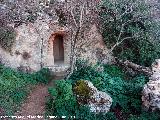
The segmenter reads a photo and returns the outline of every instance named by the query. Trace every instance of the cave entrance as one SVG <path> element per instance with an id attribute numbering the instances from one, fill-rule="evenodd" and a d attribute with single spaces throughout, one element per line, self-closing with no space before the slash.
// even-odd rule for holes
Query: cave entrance
<path id="1" fill-rule="evenodd" d="M 54 64 L 63 64 L 64 62 L 64 49 L 63 40 L 63 36 L 61 35 L 56 35 L 53 42 L 53 52 L 54 60 Z"/>

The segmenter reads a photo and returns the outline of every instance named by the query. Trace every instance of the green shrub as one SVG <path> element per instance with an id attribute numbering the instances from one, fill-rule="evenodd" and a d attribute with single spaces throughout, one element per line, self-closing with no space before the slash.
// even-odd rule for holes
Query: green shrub
<path id="1" fill-rule="evenodd" d="M 75 82 L 82 79 L 85 80 L 90 80 L 90 81 L 94 79 L 96 77 L 98 77 L 102 74 L 100 72 L 96 72 L 95 70 L 97 67 L 97 65 L 93 66 L 88 63 L 87 61 L 81 60 L 77 60 L 76 63 L 76 67 L 79 69 L 74 71 L 74 74 L 71 75 L 70 79 L 72 80 L 73 84 L 77 83 Z"/>
<path id="2" fill-rule="evenodd" d="M 47 84 L 52 78 L 51 74 L 48 68 L 44 68 L 39 71 L 35 73 L 32 73 L 31 76 L 33 77 L 34 81 L 41 83 L 43 83 Z"/>
<path id="3" fill-rule="evenodd" d="M 0 65 L 0 108 L 3 108 L 5 111 L 7 115 L 14 115 L 14 113 L 18 110 L 20 105 L 27 96 L 30 91 L 30 88 L 36 84 L 39 83 L 48 83 L 48 82 L 50 78 L 49 70 L 47 69 L 43 69 L 38 72 L 30 74 L 20 72 L 16 71 L 12 70 L 14 69 L 4 67 L 3 65 Z"/>
<path id="4" fill-rule="evenodd" d="M 49 87 L 48 90 L 49 94 L 54 97 L 56 97 L 58 94 L 56 89 L 52 87 Z"/>
<path id="5" fill-rule="evenodd" d="M 112 77 L 119 77 L 123 79 L 124 79 L 126 75 L 122 70 L 121 68 L 115 65 L 104 65 L 104 71 L 110 75 Z"/>
<path id="6" fill-rule="evenodd" d="M 56 89 L 52 88 L 49 89 L 49 94 L 50 92 L 52 96 L 53 94 L 55 98 L 55 100 L 51 99 L 50 100 L 47 104 L 48 114 L 53 115 L 60 116 L 58 117 L 65 116 L 73 116 L 74 112 L 75 114 L 75 109 L 78 109 L 75 107 L 79 107 L 77 105 L 75 96 L 73 94 L 71 82 L 70 84 L 68 81 L 63 80 L 59 80 L 57 81 L 56 82 Z"/>
<path id="7" fill-rule="evenodd" d="M 7 51 L 11 52 L 13 45 L 15 41 L 16 34 L 13 28 L 6 26 L 0 26 L 0 44 L 3 49 Z"/>
<path id="8" fill-rule="evenodd" d="M 21 101 L 23 101 L 26 97 L 28 93 L 28 91 L 25 87 L 25 89 L 21 88 L 20 88 L 16 89 L 16 90 L 12 92 L 10 96 L 12 96 L 9 98 L 14 100 L 12 101 L 17 104 L 21 103 Z"/>
<path id="9" fill-rule="evenodd" d="M 78 61 L 76 65 L 78 69 L 74 71 L 70 78 L 69 79 L 71 80 L 64 81 L 66 80 L 61 80 L 56 82 L 56 87 L 50 88 L 49 87 L 49 92 L 51 96 L 48 102 L 47 103 L 47 107 L 48 115 L 63 116 L 61 115 L 72 116 L 76 116 L 76 119 L 83 120 L 103 120 L 101 119 L 109 120 L 113 120 L 120 119 L 117 112 L 118 110 L 121 114 L 121 118 L 128 120 L 144 120 L 148 118 L 148 120 L 158 120 L 160 115 L 155 112 L 151 113 L 143 111 L 142 106 L 141 96 L 141 92 L 145 83 L 148 81 L 148 77 L 147 77 L 143 75 L 138 75 L 133 78 L 129 80 L 124 80 L 125 73 L 118 67 L 117 66 L 113 66 L 105 65 L 105 67 L 104 72 L 99 72 L 96 70 L 96 66 L 92 66 L 88 65 L 89 64 L 84 61 Z M 79 104 L 78 105 L 77 98 L 74 96 L 73 87 L 76 83 L 83 84 L 82 79 L 86 79 L 92 82 L 97 89 L 107 93 L 112 97 L 113 101 L 110 112 L 106 114 L 97 114 L 91 113 L 88 107 L 89 106 L 83 106 Z M 79 93 L 83 93 L 86 88 L 82 85 L 85 88 Z"/>

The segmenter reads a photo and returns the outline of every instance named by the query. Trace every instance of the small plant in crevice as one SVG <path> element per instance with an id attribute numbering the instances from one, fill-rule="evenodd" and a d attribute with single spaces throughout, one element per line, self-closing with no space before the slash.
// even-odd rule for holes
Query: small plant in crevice
<path id="1" fill-rule="evenodd" d="M 61 9 L 55 9 L 56 13 L 58 17 L 58 21 L 60 26 L 65 26 L 66 24 L 66 19 L 67 21 L 66 16 L 63 10 Z"/>
<path id="2" fill-rule="evenodd" d="M 32 10 L 27 17 L 26 21 L 33 23 L 37 20 L 37 14 L 36 13 L 32 13 Z"/>
<path id="3" fill-rule="evenodd" d="M 15 41 L 16 34 L 13 28 L 8 26 L 0 26 L 0 46 L 5 50 L 11 52 L 13 45 Z"/>
<path id="4" fill-rule="evenodd" d="M 24 60 L 28 60 L 31 56 L 30 53 L 29 53 L 25 51 L 25 52 L 22 53 L 22 56 Z"/>
<path id="5" fill-rule="evenodd" d="M 15 52 L 16 55 L 21 55 L 21 54 L 17 49 Z"/>
<path id="6" fill-rule="evenodd" d="M 50 4 L 54 4 L 55 2 L 55 0 L 50 0 Z"/>
<path id="7" fill-rule="evenodd" d="M 83 80 L 78 80 L 74 86 L 73 90 L 76 95 L 79 96 L 77 98 L 81 105 L 82 104 L 86 104 L 88 99 L 89 99 L 92 94 L 92 90 L 89 88 L 87 83 Z"/>
<path id="8" fill-rule="evenodd" d="M 17 70 L 21 72 L 30 73 L 32 72 L 32 70 L 29 66 L 19 65 L 21 66 L 17 67 Z"/>

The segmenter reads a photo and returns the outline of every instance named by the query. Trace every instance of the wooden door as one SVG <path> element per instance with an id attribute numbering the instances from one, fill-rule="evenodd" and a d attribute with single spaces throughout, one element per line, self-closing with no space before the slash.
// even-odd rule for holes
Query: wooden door
<path id="1" fill-rule="evenodd" d="M 55 62 L 59 61 L 61 61 L 59 62 L 64 61 L 64 53 L 63 40 L 63 36 L 58 35 L 56 36 L 55 37 L 53 44 L 53 48 L 54 58 Z"/>

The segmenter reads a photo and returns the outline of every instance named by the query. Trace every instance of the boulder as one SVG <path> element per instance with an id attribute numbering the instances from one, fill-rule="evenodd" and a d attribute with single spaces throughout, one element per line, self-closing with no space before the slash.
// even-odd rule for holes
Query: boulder
<path id="1" fill-rule="evenodd" d="M 96 91 L 91 97 L 89 101 L 89 103 L 90 111 L 96 113 L 107 113 L 109 111 L 112 104 L 112 99 L 109 95 L 104 92 L 98 91 Z"/>
<path id="2" fill-rule="evenodd" d="M 94 86 L 90 81 L 86 81 L 86 82 L 92 91 L 92 95 L 90 97 L 88 101 L 88 104 L 90 108 L 90 111 L 96 113 L 107 113 L 109 111 L 112 104 L 112 99 L 107 93 L 97 90 L 96 86 L 95 88 Z"/>
<path id="3" fill-rule="evenodd" d="M 81 94 L 82 95 L 77 95 L 79 101 L 78 102 L 82 104 L 82 99 L 83 99 L 88 99 L 83 101 L 87 101 L 87 106 L 89 106 L 91 112 L 98 113 L 107 113 L 109 111 L 112 104 L 112 99 L 107 93 L 97 90 L 96 86 L 95 88 L 94 85 L 89 81 L 85 80 L 84 83 L 86 83 L 86 84 L 90 91 L 89 97 L 85 97 Z M 81 100 L 80 97 L 82 98 Z"/>
<path id="4" fill-rule="evenodd" d="M 160 108 L 160 59 L 157 59 L 152 65 L 152 72 L 153 72 L 152 76 L 151 76 L 149 81 L 144 87 L 142 93 L 142 98 L 143 106 L 147 109 L 145 110 L 149 110 L 153 111 L 158 110 L 159 112 Z"/>

